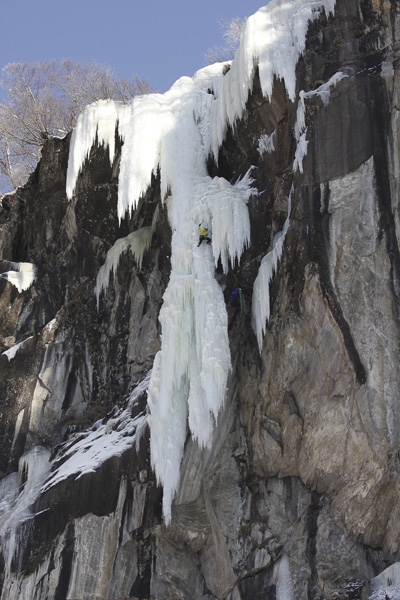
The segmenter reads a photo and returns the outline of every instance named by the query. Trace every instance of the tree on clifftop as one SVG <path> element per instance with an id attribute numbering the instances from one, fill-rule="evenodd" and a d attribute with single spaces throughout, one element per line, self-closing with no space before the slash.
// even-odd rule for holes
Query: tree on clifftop
<path id="1" fill-rule="evenodd" d="M 154 91 L 148 81 L 135 76 L 131 80 L 116 77 L 111 67 L 96 62 L 84 63 L 76 63 L 70 60 L 63 60 L 59 62 L 54 61 L 33 63 L 12 63 L 3 68 L 3 76 L 0 82 L 1 87 L 7 91 L 7 97 L 4 103 L 0 103 L 0 195 L 23 184 L 38 162 L 44 141 L 50 136 L 62 137 L 74 127 L 77 117 L 86 105 L 100 99 L 109 99 L 127 101 L 136 95 Z"/>
<path id="2" fill-rule="evenodd" d="M 206 64 L 212 64 L 216 62 L 223 62 L 232 60 L 239 45 L 241 32 L 245 19 L 238 17 L 236 17 L 230 20 L 224 20 L 219 23 L 222 30 L 222 34 L 224 41 L 224 46 L 215 46 L 207 51 L 205 58 Z"/>

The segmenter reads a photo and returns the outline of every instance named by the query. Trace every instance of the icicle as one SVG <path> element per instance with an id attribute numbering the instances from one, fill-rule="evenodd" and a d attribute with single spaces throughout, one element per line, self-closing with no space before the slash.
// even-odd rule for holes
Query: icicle
<path id="1" fill-rule="evenodd" d="M 347 76 L 347 75 L 342 72 L 337 72 L 329 81 L 323 84 L 316 89 L 308 92 L 300 91 L 299 96 L 295 128 L 295 138 L 297 142 L 293 167 L 293 171 L 299 170 L 301 174 L 303 171 L 303 159 L 307 152 L 308 141 L 306 139 L 307 129 L 305 119 L 305 99 L 316 95 L 320 96 L 325 106 L 328 104 L 330 96 L 331 88 L 335 87 L 337 83 Z"/>
<path id="2" fill-rule="evenodd" d="M 261 157 L 264 153 L 271 153 L 276 150 L 275 149 L 274 140 L 275 134 L 275 130 L 273 133 L 269 135 L 265 134 L 260 137 L 258 142 L 258 146 L 257 150 Z"/>
<path id="3" fill-rule="evenodd" d="M 115 135 L 120 111 L 123 105 L 111 100 L 99 100 L 87 106 L 79 117 L 71 138 L 67 174 L 67 180 L 66 189 L 68 200 L 72 197 L 79 174 L 85 161 L 88 157 L 97 137 L 99 143 L 109 148 L 109 157 L 111 165 L 114 159 L 115 147 Z"/>
<path id="4" fill-rule="evenodd" d="M 150 247 L 152 236 L 152 226 L 144 227 L 131 233 L 127 236 L 117 240 L 107 253 L 105 264 L 100 269 L 97 276 L 95 290 L 97 301 L 97 307 L 99 307 L 99 300 L 101 292 L 106 292 L 108 287 L 109 279 L 112 272 L 115 275 L 121 255 L 130 249 L 136 262 L 138 270 L 140 270 L 145 251 Z"/>
<path id="5" fill-rule="evenodd" d="M 268 100 L 272 94 L 274 76 L 283 81 L 290 100 L 295 101 L 296 77 L 295 73 L 298 60 L 304 50 L 309 22 L 318 18 L 323 10 L 328 14 L 334 12 L 335 0 L 316 0 L 312 2 L 305 0 L 272 0 L 269 4 L 261 8 L 246 21 L 242 30 L 240 44 L 229 71 L 223 78 L 216 101 L 212 108 L 212 132 L 211 149 L 216 160 L 228 126 L 233 127 L 244 111 L 249 93 L 252 89 L 255 68 L 258 67 L 262 92 Z"/>
<path id="6" fill-rule="evenodd" d="M 262 259 L 256 279 L 253 286 L 252 309 L 252 322 L 253 328 L 256 334 L 260 353 L 261 353 L 267 323 L 270 317 L 270 301 L 269 288 L 273 275 L 276 270 L 283 251 L 283 245 L 290 221 L 291 201 L 292 189 L 288 201 L 288 215 L 286 219 L 282 230 L 275 235 L 272 246 L 272 250 Z"/>

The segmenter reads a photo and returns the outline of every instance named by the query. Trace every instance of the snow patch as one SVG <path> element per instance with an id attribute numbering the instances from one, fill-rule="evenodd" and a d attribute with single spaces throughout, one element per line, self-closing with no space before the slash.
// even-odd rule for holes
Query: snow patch
<path id="1" fill-rule="evenodd" d="M 369 596 L 369 600 L 379 600 L 398 599 L 400 596 L 400 562 L 397 562 L 387 568 L 377 576 L 371 580 L 371 595 Z"/>
<path id="2" fill-rule="evenodd" d="M 90 430 L 71 436 L 61 448 L 56 457 L 52 462 L 52 472 L 42 487 L 41 494 L 61 481 L 74 474 L 76 479 L 87 473 L 94 472 L 109 458 L 121 454 L 134 446 L 138 449 L 142 433 L 147 425 L 147 417 L 144 413 L 132 418 L 132 409 L 142 394 L 146 392 L 150 378 L 150 372 L 136 387 L 130 397 L 126 409 L 119 415 L 103 424 L 101 421 L 94 425 Z"/>

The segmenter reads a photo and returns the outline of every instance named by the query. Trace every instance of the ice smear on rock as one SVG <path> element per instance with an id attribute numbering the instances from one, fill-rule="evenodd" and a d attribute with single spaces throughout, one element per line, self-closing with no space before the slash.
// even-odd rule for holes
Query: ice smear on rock
<path id="1" fill-rule="evenodd" d="M 295 101 L 296 64 L 304 48 L 309 21 L 316 19 L 322 10 L 333 12 L 335 0 L 274 0 L 247 20 L 242 31 L 240 45 L 228 72 L 224 73 L 226 64 L 217 64 L 198 71 L 193 78 L 182 77 L 166 93 L 136 97 L 127 105 L 104 100 L 88 107 L 79 119 L 72 137 L 67 179 L 67 196 L 72 197 L 79 173 L 93 144 L 97 141 L 109 148 L 110 162 L 114 158 L 116 130 L 122 141 L 118 197 L 118 215 L 120 220 L 135 209 L 138 201 L 150 185 L 152 176 L 160 176 L 162 202 L 166 200 L 172 232 L 171 276 L 160 315 L 162 330 L 161 350 L 156 358 L 148 394 L 150 413 L 152 463 L 158 480 L 164 487 L 163 511 L 167 524 L 171 518 L 171 503 L 179 482 L 179 469 L 188 424 L 192 435 L 201 446 L 209 446 L 215 421 L 224 399 L 227 379 L 231 364 L 227 328 L 227 313 L 222 292 L 214 277 L 214 267 L 220 258 L 225 271 L 239 259 L 250 238 L 249 223 L 246 202 L 252 193 L 250 172 L 234 185 L 221 178 L 211 179 L 207 173 L 207 159 L 211 153 L 217 162 L 219 149 L 229 126 L 233 127 L 244 111 L 257 66 L 264 96 L 270 98 L 275 76 L 283 80 L 290 100 Z M 271 258 L 267 258 L 259 294 L 264 306 L 257 317 L 259 345 L 262 318 L 267 318 L 269 276 L 279 259 L 286 230 L 286 223 L 281 238 L 275 241 Z M 213 244 L 197 246 L 199 223 L 208 228 Z M 115 268 L 114 258 L 110 258 L 110 264 Z M 98 282 L 97 290 L 104 284 Z"/>
<path id="2" fill-rule="evenodd" d="M 293 588 L 288 557 L 285 553 L 279 562 L 279 566 L 278 579 L 276 587 L 276 600 L 294 600 Z"/>
<path id="3" fill-rule="evenodd" d="M 308 141 L 306 139 L 307 129 L 305 119 L 305 100 L 313 97 L 314 96 L 319 96 L 326 107 L 329 102 L 331 90 L 344 78 L 348 76 L 344 73 L 340 71 L 332 76 L 328 81 L 322 84 L 316 89 L 308 92 L 300 91 L 299 95 L 295 128 L 296 149 L 293 167 L 293 171 L 299 170 L 301 174 L 303 171 L 303 159 L 307 152 Z"/>
<path id="4" fill-rule="evenodd" d="M 13 359 L 21 348 L 28 340 L 33 339 L 33 336 L 29 336 L 29 337 L 22 341 L 22 342 L 15 344 L 7 350 L 1 353 L 3 354 L 2 355 L 8 356 L 7 357 L 9 361 Z"/>

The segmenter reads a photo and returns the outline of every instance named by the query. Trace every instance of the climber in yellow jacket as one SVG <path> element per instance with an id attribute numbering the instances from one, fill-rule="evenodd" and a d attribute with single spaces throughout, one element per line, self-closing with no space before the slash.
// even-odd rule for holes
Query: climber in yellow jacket
<path id="1" fill-rule="evenodd" d="M 199 240 L 198 245 L 199 247 L 204 240 L 208 243 L 206 244 L 210 245 L 211 243 L 211 239 L 208 235 L 208 228 L 204 228 L 200 225 L 203 225 L 200 223 L 198 227 L 199 233 Z"/>

